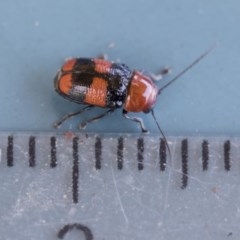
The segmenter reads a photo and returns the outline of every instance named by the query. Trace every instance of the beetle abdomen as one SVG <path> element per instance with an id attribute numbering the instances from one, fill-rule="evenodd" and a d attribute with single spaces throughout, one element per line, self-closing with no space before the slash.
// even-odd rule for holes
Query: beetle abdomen
<path id="1" fill-rule="evenodd" d="M 66 61 L 61 70 L 57 75 L 55 79 L 55 88 L 58 93 L 69 100 L 82 104 L 86 104 L 103 107 L 107 107 L 114 108 L 121 107 L 125 99 L 128 85 L 132 75 L 132 71 L 124 64 L 120 64 L 112 63 L 106 60 L 98 59 L 77 58 Z"/>

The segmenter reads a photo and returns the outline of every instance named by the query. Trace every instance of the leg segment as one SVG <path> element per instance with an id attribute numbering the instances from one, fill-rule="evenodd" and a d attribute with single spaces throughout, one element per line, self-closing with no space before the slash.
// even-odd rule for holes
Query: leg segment
<path id="1" fill-rule="evenodd" d="M 131 117 L 126 114 L 129 113 L 125 110 L 123 110 L 123 115 L 125 118 L 138 123 L 140 125 L 142 133 L 143 132 L 148 132 L 148 131 L 145 127 L 142 119 L 141 118 Z"/>
<path id="2" fill-rule="evenodd" d="M 171 69 L 168 67 L 163 68 L 159 73 L 156 74 L 152 73 L 149 74 L 149 76 L 150 76 L 152 80 L 157 81 L 161 80 L 164 76 L 171 73 Z"/>
<path id="3" fill-rule="evenodd" d="M 74 116 L 78 115 L 93 108 L 93 106 L 89 106 L 91 105 L 87 106 L 76 112 L 75 112 L 68 114 L 65 115 L 55 123 L 54 122 L 54 127 L 57 128 L 59 128 L 62 124 L 62 123 L 71 118 Z"/>
<path id="4" fill-rule="evenodd" d="M 109 109 L 109 110 L 98 116 L 92 118 L 86 121 L 81 123 L 79 126 L 80 129 L 84 129 L 85 128 L 87 124 L 100 119 L 108 115 L 113 112 L 114 112 L 115 109 Z"/>

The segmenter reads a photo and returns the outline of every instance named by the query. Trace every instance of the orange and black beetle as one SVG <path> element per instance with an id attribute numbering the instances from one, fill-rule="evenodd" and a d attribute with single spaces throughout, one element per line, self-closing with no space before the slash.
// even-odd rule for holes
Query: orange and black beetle
<path id="1" fill-rule="evenodd" d="M 76 59 L 67 60 L 55 78 L 55 88 L 58 93 L 65 98 L 76 103 L 89 105 L 87 107 L 80 111 L 81 112 L 95 106 L 106 108 L 109 108 L 108 112 L 96 118 L 98 119 L 104 116 L 118 108 L 123 107 L 123 114 L 126 118 L 131 119 L 139 123 L 143 132 L 147 132 L 141 119 L 137 118 L 130 118 L 127 114 L 127 112 L 143 112 L 148 113 L 152 108 L 156 101 L 159 90 L 157 86 L 153 83 L 152 79 L 138 71 L 131 71 L 127 65 L 115 63 L 102 59 L 75 58 Z M 64 120 L 72 116 L 72 114 L 64 116 Z M 61 120 L 56 124 L 57 128 L 63 121 Z M 81 127 L 85 126 L 87 122 L 81 125 Z"/>
<path id="2" fill-rule="evenodd" d="M 168 73 L 168 69 L 164 69 L 158 76 L 151 74 L 149 76 L 139 71 L 132 71 L 130 68 L 123 64 L 113 63 L 104 59 L 96 58 L 74 58 L 65 62 L 61 69 L 57 74 L 54 81 L 56 91 L 62 96 L 67 99 L 74 102 L 87 105 L 79 111 L 66 115 L 55 124 L 55 127 L 59 127 L 64 121 L 71 117 L 79 114 L 96 106 L 109 109 L 107 111 L 100 115 L 88 120 L 80 125 L 81 128 L 85 127 L 88 123 L 101 118 L 111 113 L 118 108 L 123 108 L 123 116 L 131 120 L 136 122 L 140 125 L 142 132 L 146 132 L 142 119 L 128 116 L 127 112 L 142 112 L 147 113 L 151 112 L 160 131 L 161 130 L 154 115 L 153 108 L 159 94 L 164 89 L 177 79 L 209 53 L 213 49 L 211 48 L 203 54 L 174 78 L 161 88 L 159 89 L 154 82 L 157 78 L 161 78 L 163 74 Z"/>

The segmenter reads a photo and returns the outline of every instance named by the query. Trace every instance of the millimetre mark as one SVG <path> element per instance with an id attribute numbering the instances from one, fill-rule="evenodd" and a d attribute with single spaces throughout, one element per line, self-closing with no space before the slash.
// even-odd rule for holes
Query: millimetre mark
<path id="1" fill-rule="evenodd" d="M 181 188 L 183 189 L 187 187 L 188 181 L 188 141 L 189 140 L 185 139 L 183 140 L 182 141 L 181 149 L 182 163 L 182 184 Z"/>
<path id="2" fill-rule="evenodd" d="M 159 153 L 159 157 L 160 171 L 165 171 L 166 167 L 166 141 L 165 143 L 164 139 L 161 138 L 160 141 Z"/>
<path id="3" fill-rule="evenodd" d="M 51 154 L 51 158 L 50 167 L 53 168 L 57 166 L 56 150 L 56 138 L 57 137 L 53 136 L 50 138 Z"/>
<path id="4" fill-rule="evenodd" d="M 79 172 L 79 161 L 78 144 L 79 139 L 78 137 L 74 137 L 73 140 L 73 146 L 72 144 L 73 152 L 73 159 L 72 176 L 72 187 L 73 201 L 74 203 L 78 203 L 78 190 Z"/>
<path id="5" fill-rule="evenodd" d="M 123 154 L 124 142 L 123 137 L 119 137 L 118 139 L 117 154 L 117 166 L 120 171 L 123 167 Z"/>
<path id="6" fill-rule="evenodd" d="M 8 167 L 12 167 L 13 165 L 13 160 L 14 162 L 13 155 L 13 136 L 8 136 L 8 140 L 7 151 L 7 165 Z"/>
<path id="7" fill-rule="evenodd" d="M 144 142 L 143 138 L 138 138 L 137 143 L 137 154 L 138 166 L 138 170 L 143 170 L 144 167 L 143 162 L 144 156 L 143 158 L 144 148 Z"/>
<path id="8" fill-rule="evenodd" d="M 206 171 L 208 169 L 209 153 L 209 144 L 207 140 L 203 140 L 202 145 L 202 167 L 203 171 Z"/>
<path id="9" fill-rule="evenodd" d="M 224 147 L 224 166 L 226 171 L 229 171 L 231 167 L 230 162 L 230 156 L 231 144 L 229 140 L 227 140 L 226 142 L 225 140 Z"/>
<path id="10" fill-rule="evenodd" d="M 102 155 L 102 145 L 101 138 L 99 137 L 96 138 L 95 147 L 95 167 L 97 170 L 101 169 Z"/>
<path id="11" fill-rule="evenodd" d="M 36 166 L 35 151 L 35 144 L 36 146 L 35 138 L 34 136 L 30 136 L 29 139 L 29 167 L 34 167 Z"/>

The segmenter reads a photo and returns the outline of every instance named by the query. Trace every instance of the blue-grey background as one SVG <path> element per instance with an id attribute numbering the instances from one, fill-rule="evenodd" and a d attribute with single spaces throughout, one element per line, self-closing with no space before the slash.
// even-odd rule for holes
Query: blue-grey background
<path id="1" fill-rule="evenodd" d="M 134 69 L 143 69 L 155 72 L 165 66 L 171 66 L 174 73 L 159 83 L 160 87 L 195 59 L 214 43 L 218 42 L 218 47 L 196 67 L 190 71 L 165 91 L 159 98 L 156 108 L 156 114 L 162 128 L 166 134 L 213 134 L 240 135 L 240 95 L 239 91 L 240 87 L 240 30 L 239 26 L 240 18 L 239 10 L 240 6 L 238 0 L 201 0 L 197 1 L 185 0 L 180 1 L 166 0 L 122 0 L 118 1 L 106 0 L 98 1 L 69 0 L 47 1 L 28 0 L 20 1 L 0 1 L 0 76 L 1 80 L 0 95 L 0 130 L 53 130 L 52 123 L 64 114 L 79 109 L 79 105 L 66 101 L 55 93 L 52 80 L 65 58 L 73 56 L 91 57 L 105 52 L 111 60 L 119 59 Z M 133 122 L 123 119 L 120 110 L 111 116 L 88 126 L 87 130 L 91 132 L 138 132 L 138 128 Z M 99 113 L 101 109 L 96 110 L 68 122 L 61 128 L 65 130 L 75 130 L 80 119 L 86 119 Z M 147 127 L 152 131 L 156 132 L 156 127 L 150 115 L 139 114 L 144 118 Z"/>

